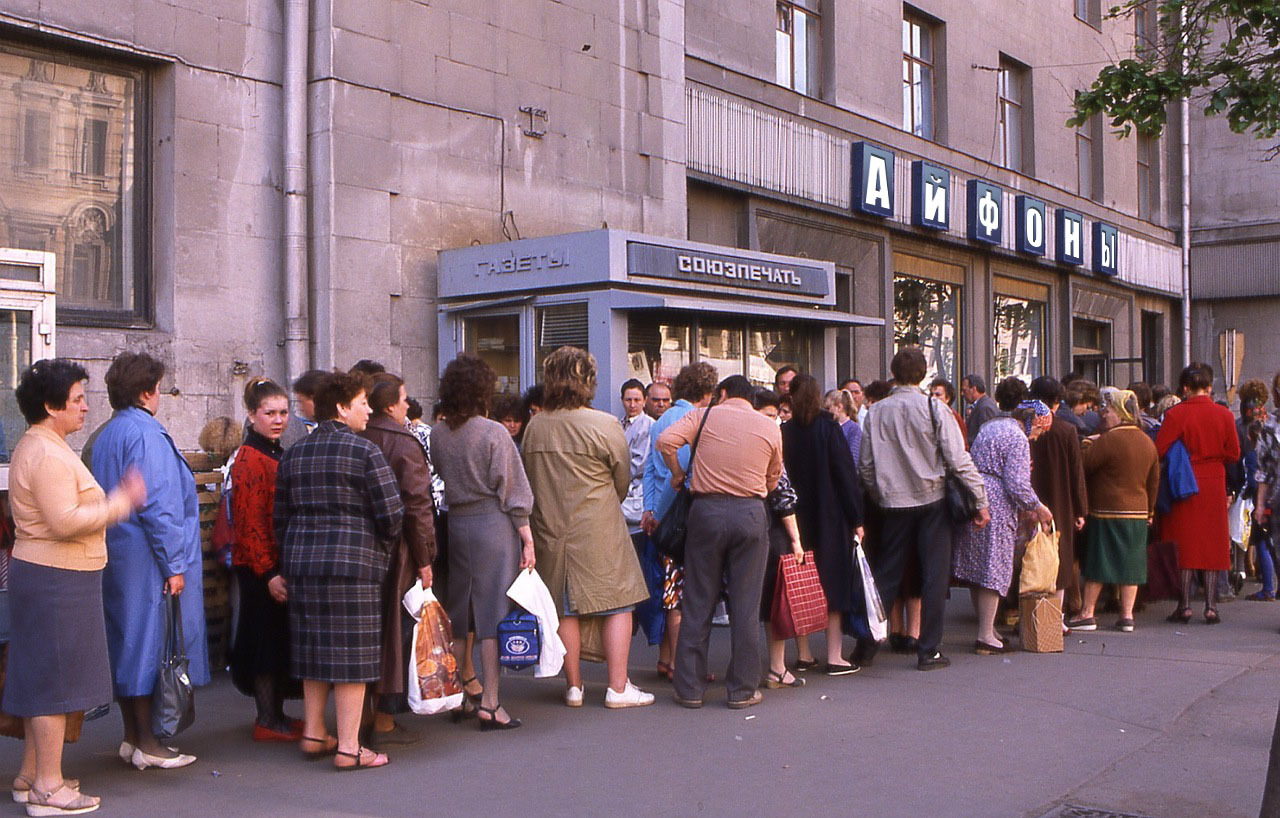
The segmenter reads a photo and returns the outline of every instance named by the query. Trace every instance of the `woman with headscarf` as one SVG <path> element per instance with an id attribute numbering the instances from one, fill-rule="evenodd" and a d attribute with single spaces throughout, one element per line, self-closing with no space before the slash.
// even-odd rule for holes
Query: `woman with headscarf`
<path id="1" fill-rule="evenodd" d="M 953 577 L 971 585 L 977 616 L 975 652 L 983 656 L 1005 653 L 1008 648 L 995 631 L 995 618 L 1000 598 L 1007 593 L 1012 580 L 1014 551 L 1018 536 L 1019 512 L 1030 511 L 1040 525 L 1048 527 L 1053 521 L 1051 512 L 1039 499 L 1030 483 L 1030 457 L 1029 440 L 1037 437 L 1051 426 L 1052 416 L 1047 406 L 1039 400 L 1027 400 L 1020 403 L 1010 416 L 994 418 L 983 424 L 974 440 L 971 452 L 974 464 L 983 476 L 991 517 L 989 524 L 981 528 L 969 524 L 964 526 L 956 539 L 953 555 Z"/>
<path id="2" fill-rule="evenodd" d="M 1105 431 L 1084 450 L 1083 459 L 1090 505 L 1082 572 L 1085 581 L 1081 613 L 1067 624 L 1073 630 L 1096 631 L 1095 605 L 1104 584 L 1118 585 L 1121 613 L 1115 627 L 1122 632 L 1132 632 L 1134 628 L 1133 609 L 1138 586 L 1147 583 L 1147 528 L 1153 518 L 1159 481 L 1159 459 L 1154 445 L 1141 426 L 1138 401 L 1134 392 L 1108 387 L 1102 390 L 1104 406 L 1100 422 Z"/>

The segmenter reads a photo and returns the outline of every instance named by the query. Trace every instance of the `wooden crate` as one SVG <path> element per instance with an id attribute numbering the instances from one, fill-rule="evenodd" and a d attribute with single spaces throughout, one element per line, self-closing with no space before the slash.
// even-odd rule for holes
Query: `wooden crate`
<path id="1" fill-rule="evenodd" d="M 231 610 L 230 601 L 230 574 L 226 567 L 217 563 L 212 545 L 212 532 L 223 489 L 222 459 L 202 451 L 183 453 L 194 473 L 197 490 L 203 560 L 203 587 L 207 634 L 211 666 L 216 668 L 225 666 L 230 639 Z"/>

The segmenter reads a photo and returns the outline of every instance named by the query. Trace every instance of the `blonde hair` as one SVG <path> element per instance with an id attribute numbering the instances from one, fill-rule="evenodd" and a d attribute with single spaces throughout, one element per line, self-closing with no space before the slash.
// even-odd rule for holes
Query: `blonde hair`
<path id="1" fill-rule="evenodd" d="M 839 406 L 843 411 L 846 417 L 851 418 L 855 416 L 856 412 L 854 401 L 851 394 L 848 390 L 839 389 L 826 392 L 823 399 L 823 409 L 829 409 Z"/>
<path id="2" fill-rule="evenodd" d="M 1173 394 L 1169 394 L 1162 398 L 1156 405 L 1155 409 L 1157 417 L 1162 417 L 1168 410 L 1181 402 L 1181 398 Z"/>
<path id="3" fill-rule="evenodd" d="M 573 346 L 563 346 L 550 354 L 544 361 L 544 394 L 542 406 L 544 411 L 589 407 L 597 389 L 597 361 L 590 352 Z"/>

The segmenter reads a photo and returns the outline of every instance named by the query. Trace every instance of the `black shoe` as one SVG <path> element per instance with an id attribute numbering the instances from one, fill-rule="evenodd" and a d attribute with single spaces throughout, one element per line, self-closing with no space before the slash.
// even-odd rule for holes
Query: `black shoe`
<path id="1" fill-rule="evenodd" d="M 872 665 L 880 646 L 875 640 L 868 638 L 858 638 L 854 650 L 848 658 L 850 662 L 862 667 L 868 667 Z"/>
<path id="2" fill-rule="evenodd" d="M 797 672 L 806 672 L 819 666 L 819 662 L 815 659 L 811 660 L 798 660 L 795 663 L 794 667 Z"/>
<path id="3" fill-rule="evenodd" d="M 888 638 L 890 650 L 895 654 L 899 654 L 904 652 L 906 641 L 909 638 L 900 633 L 891 633 Z"/>
<path id="4" fill-rule="evenodd" d="M 929 671 L 949 667 L 951 663 L 949 659 L 938 651 L 935 651 L 932 655 L 926 656 L 921 656 L 918 660 L 917 669 L 921 671 Z"/>
<path id="5" fill-rule="evenodd" d="M 423 739 L 423 734 L 421 730 L 408 728 L 396 722 L 391 731 L 381 732 L 371 729 L 366 746 L 378 752 L 383 752 L 389 748 L 407 747 L 419 744 Z"/>

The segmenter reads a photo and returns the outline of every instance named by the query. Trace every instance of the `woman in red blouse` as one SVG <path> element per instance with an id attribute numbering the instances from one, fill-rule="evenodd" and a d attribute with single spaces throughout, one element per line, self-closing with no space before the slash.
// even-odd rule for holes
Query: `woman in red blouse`
<path id="1" fill-rule="evenodd" d="M 252 735 L 255 741 L 296 742 L 302 737 L 302 724 L 284 716 L 283 699 L 300 695 L 300 685 L 290 678 L 286 581 L 279 571 L 279 554 L 272 523 L 277 467 L 283 452 L 279 442 L 288 422 L 288 395 L 277 383 L 261 378 L 247 384 L 243 398 L 250 421 L 244 444 L 237 452 L 230 473 L 232 522 L 233 526 L 232 563 L 240 592 L 240 611 L 235 641 L 230 660 L 233 681 L 241 692 L 254 697 L 258 714 Z"/>

